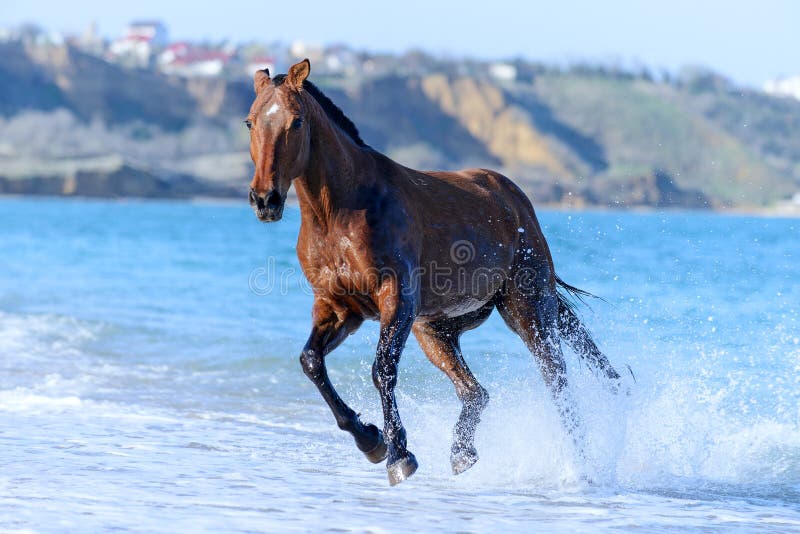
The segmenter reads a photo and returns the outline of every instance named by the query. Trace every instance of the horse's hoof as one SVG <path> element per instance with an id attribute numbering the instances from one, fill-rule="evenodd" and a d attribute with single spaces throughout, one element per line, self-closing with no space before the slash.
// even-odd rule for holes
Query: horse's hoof
<path id="1" fill-rule="evenodd" d="M 394 486 L 405 480 L 413 474 L 418 469 L 418 464 L 413 454 L 408 452 L 406 457 L 396 461 L 387 467 L 388 478 L 391 486 Z"/>
<path id="2" fill-rule="evenodd" d="M 365 455 L 370 462 L 376 464 L 383 462 L 387 458 L 388 452 L 388 448 L 383 437 L 383 433 L 379 431 L 379 442 L 372 450 L 368 451 L 363 451 Z"/>
<path id="3" fill-rule="evenodd" d="M 454 476 L 462 473 L 473 466 L 478 461 L 478 455 L 476 450 L 473 446 L 468 448 L 464 448 L 454 452 L 451 455 L 451 463 Z"/>

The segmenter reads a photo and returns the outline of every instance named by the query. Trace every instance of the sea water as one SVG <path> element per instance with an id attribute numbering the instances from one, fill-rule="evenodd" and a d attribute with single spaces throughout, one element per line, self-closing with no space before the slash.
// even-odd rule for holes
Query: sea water
<path id="1" fill-rule="evenodd" d="M 460 406 L 448 379 L 428 362 L 412 337 L 402 357 L 397 397 L 410 448 L 421 463 L 416 475 L 391 489 L 383 465 L 371 465 L 337 426 L 316 389 L 303 374 L 297 358 L 309 332 L 311 296 L 294 255 L 300 212 L 289 206 L 282 222 L 264 226 L 243 203 L 106 202 L 56 199 L 4 199 L 0 209 L 0 529 L 49 532 L 142 531 L 154 532 L 243 531 L 587 531 L 602 527 L 651 531 L 716 527 L 781 531 L 800 530 L 800 220 L 698 213 L 540 212 L 560 277 L 599 296 L 580 312 L 615 367 L 636 373 L 625 382 L 630 394 L 613 395 L 572 352 L 566 352 L 572 392 L 586 428 L 586 457 L 578 460 L 529 352 L 496 315 L 462 339 L 466 360 L 492 397 L 475 438 L 481 460 L 459 477 L 450 473 L 449 448 Z M 328 358 L 330 376 L 344 399 L 367 421 L 381 424 L 379 399 L 369 376 L 377 339 L 376 325 L 367 323 Z"/>

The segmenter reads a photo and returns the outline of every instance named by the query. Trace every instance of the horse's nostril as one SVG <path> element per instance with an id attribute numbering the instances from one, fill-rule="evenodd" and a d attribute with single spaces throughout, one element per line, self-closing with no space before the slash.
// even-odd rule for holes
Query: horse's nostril
<path id="1" fill-rule="evenodd" d="M 268 209 L 273 210 L 277 209 L 282 206 L 282 202 L 281 195 L 276 191 L 272 191 L 267 198 L 266 205 Z"/>
<path id="2" fill-rule="evenodd" d="M 249 202 L 254 205 L 257 204 L 257 195 L 254 189 L 251 188 L 249 192 Z"/>

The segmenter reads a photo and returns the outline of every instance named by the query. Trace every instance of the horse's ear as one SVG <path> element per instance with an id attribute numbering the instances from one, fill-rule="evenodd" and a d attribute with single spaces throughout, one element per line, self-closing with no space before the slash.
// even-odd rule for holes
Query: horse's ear
<path id="1" fill-rule="evenodd" d="M 310 74 L 310 62 L 307 58 L 302 61 L 292 66 L 289 70 L 287 77 L 287 81 L 292 88 L 298 91 L 302 89 L 303 83 Z"/>
<path id="2" fill-rule="evenodd" d="M 270 75 L 269 70 L 265 68 L 266 69 L 256 71 L 254 78 L 254 89 L 257 94 L 261 88 L 262 88 L 270 82 Z"/>

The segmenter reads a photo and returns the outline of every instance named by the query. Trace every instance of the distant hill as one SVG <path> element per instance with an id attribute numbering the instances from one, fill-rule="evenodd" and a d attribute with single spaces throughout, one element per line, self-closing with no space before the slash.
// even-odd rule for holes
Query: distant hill
<path id="1" fill-rule="evenodd" d="M 473 66 L 468 76 L 453 68 L 415 74 L 351 78 L 312 78 L 357 124 L 366 142 L 408 166 L 431 169 L 483 166 L 501 169 L 515 179 L 538 203 L 574 206 L 736 208 L 764 207 L 788 200 L 800 189 L 800 102 L 737 88 L 710 72 L 669 83 L 652 81 L 649 76 L 622 75 L 595 69 L 535 69 L 513 82 L 500 82 Z M 66 46 L 27 48 L 14 42 L 0 44 L 0 193 L 63 194 L 102 196 L 153 196 L 240 195 L 246 188 L 252 172 L 243 120 L 252 99 L 252 81 L 168 77 L 149 70 L 127 70 Z"/>

